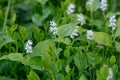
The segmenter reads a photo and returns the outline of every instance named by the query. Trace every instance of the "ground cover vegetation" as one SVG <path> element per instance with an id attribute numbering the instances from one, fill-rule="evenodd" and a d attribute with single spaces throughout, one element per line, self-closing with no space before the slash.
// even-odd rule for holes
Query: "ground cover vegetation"
<path id="1" fill-rule="evenodd" d="M 120 80 L 120 0 L 0 0 L 0 80 Z"/>

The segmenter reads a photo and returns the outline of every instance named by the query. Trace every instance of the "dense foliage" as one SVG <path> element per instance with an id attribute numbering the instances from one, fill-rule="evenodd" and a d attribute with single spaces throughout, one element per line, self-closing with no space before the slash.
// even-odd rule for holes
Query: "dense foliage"
<path id="1" fill-rule="evenodd" d="M 120 80 L 120 17 L 119 19 L 120 13 L 120 0 L 0 0 L 0 80 Z"/>

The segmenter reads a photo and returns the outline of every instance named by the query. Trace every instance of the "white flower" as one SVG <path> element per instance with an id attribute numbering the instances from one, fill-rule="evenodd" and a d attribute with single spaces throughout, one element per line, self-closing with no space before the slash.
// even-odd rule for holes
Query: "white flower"
<path id="1" fill-rule="evenodd" d="M 101 0 L 100 5 L 100 9 L 103 11 L 107 10 L 108 3 L 107 5 L 107 0 Z"/>
<path id="2" fill-rule="evenodd" d="M 71 3 L 68 7 L 66 11 L 68 15 L 69 14 L 74 13 L 75 9 L 75 4 Z"/>
<path id="3" fill-rule="evenodd" d="M 98 43 L 97 48 L 102 49 L 103 47 L 103 46 L 99 44 Z"/>
<path id="4" fill-rule="evenodd" d="M 76 28 L 72 33 L 70 36 L 71 39 L 72 37 L 72 39 L 76 36 L 78 36 L 78 26 L 76 26 Z"/>
<path id="5" fill-rule="evenodd" d="M 56 27 L 57 23 L 56 25 L 55 21 L 50 21 L 50 26 L 52 27 Z"/>
<path id="6" fill-rule="evenodd" d="M 109 27 L 112 27 L 113 31 L 115 29 L 116 25 L 116 21 L 117 21 L 115 17 L 116 16 L 111 16 L 109 19 Z"/>
<path id="7" fill-rule="evenodd" d="M 107 80 L 111 80 L 113 77 L 113 73 L 111 68 L 109 68 L 109 76 L 105 79 Z"/>
<path id="8" fill-rule="evenodd" d="M 81 13 L 77 15 L 78 19 L 79 22 L 80 20 L 81 25 L 84 25 L 86 23 L 83 13 L 82 15 Z"/>
<path id="9" fill-rule="evenodd" d="M 54 33 L 53 34 L 53 35 L 57 34 L 58 30 L 59 29 L 55 26 L 57 25 L 54 21 L 50 21 L 50 32 Z"/>
<path id="10" fill-rule="evenodd" d="M 93 36 L 94 35 L 92 30 L 87 30 L 87 35 L 86 33 L 87 39 L 93 40 L 94 39 Z"/>
<path id="11" fill-rule="evenodd" d="M 86 5 L 92 5 L 94 0 L 88 0 L 86 3 Z"/>
<path id="12" fill-rule="evenodd" d="M 25 43 L 25 47 L 26 53 L 32 53 L 32 46 L 33 42 L 30 40 L 29 40 Z"/>
<path id="13" fill-rule="evenodd" d="M 56 27 L 50 27 L 50 32 L 54 33 L 53 34 L 53 35 L 57 34 L 58 30 L 58 28 Z"/>

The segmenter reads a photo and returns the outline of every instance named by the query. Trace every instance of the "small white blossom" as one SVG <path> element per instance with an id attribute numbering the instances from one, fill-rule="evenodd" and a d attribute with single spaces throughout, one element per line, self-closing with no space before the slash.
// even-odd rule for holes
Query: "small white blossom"
<path id="1" fill-rule="evenodd" d="M 59 29 L 55 26 L 57 25 L 54 21 L 50 21 L 50 32 L 54 33 L 53 34 L 53 35 L 57 34 L 58 30 Z"/>
<path id="2" fill-rule="evenodd" d="M 32 46 L 33 42 L 30 40 L 29 40 L 25 43 L 25 47 L 26 53 L 32 53 Z"/>
<path id="3" fill-rule="evenodd" d="M 97 48 L 102 49 L 103 49 L 103 46 L 99 44 L 98 43 Z"/>
<path id="4" fill-rule="evenodd" d="M 108 3 L 107 5 L 107 0 L 101 0 L 100 5 L 100 9 L 103 11 L 107 10 Z"/>
<path id="5" fill-rule="evenodd" d="M 94 35 L 92 30 L 87 30 L 87 35 L 86 33 L 87 39 L 92 40 L 94 39 L 93 36 Z"/>
<path id="6" fill-rule="evenodd" d="M 57 23 L 56 25 L 55 21 L 50 21 L 50 27 L 56 27 Z"/>
<path id="7" fill-rule="evenodd" d="M 111 68 L 109 68 L 109 76 L 105 79 L 107 80 L 111 80 L 113 77 L 113 73 Z"/>
<path id="8" fill-rule="evenodd" d="M 79 22 L 80 20 L 81 25 L 84 25 L 86 23 L 83 13 L 82 15 L 81 13 L 77 15 L 78 19 Z"/>
<path id="9" fill-rule="evenodd" d="M 87 0 L 86 5 L 92 5 L 94 0 Z"/>
<path id="10" fill-rule="evenodd" d="M 71 3 L 67 8 L 66 13 L 69 14 L 74 13 L 75 9 L 75 4 Z"/>
<path id="11" fill-rule="evenodd" d="M 109 19 L 109 27 L 112 27 L 113 31 L 116 27 L 116 23 L 117 21 L 115 17 L 116 16 L 111 16 Z"/>
<path id="12" fill-rule="evenodd" d="M 78 36 L 78 26 L 76 26 L 76 28 L 72 33 L 70 36 L 71 39 L 72 37 L 72 39 L 76 36 Z"/>

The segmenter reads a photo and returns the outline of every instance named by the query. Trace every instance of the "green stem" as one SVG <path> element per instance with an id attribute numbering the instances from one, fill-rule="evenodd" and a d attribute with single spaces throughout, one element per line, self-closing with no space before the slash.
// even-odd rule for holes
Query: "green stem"
<path id="1" fill-rule="evenodd" d="M 90 42 L 88 40 L 87 50 L 86 48 L 86 52 L 87 54 L 90 44 Z"/>
<path id="2" fill-rule="evenodd" d="M 91 20 L 93 20 L 93 7 L 91 5 L 91 12 L 90 10 Z"/>
<path id="3" fill-rule="evenodd" d="M 52 80 L 56 80 L 55 79 L 51 71 L 49 71 L 51 75 L 52 79 Z"/>
<path id="4" fill-rule="evenodd" d="M 5 17 L 3 27 L 3 31 L 5 31 L 6 27 L 6 25 L 8 14 L 10 6 L 10 0 L 8 0 L 8 4 Z"/>

